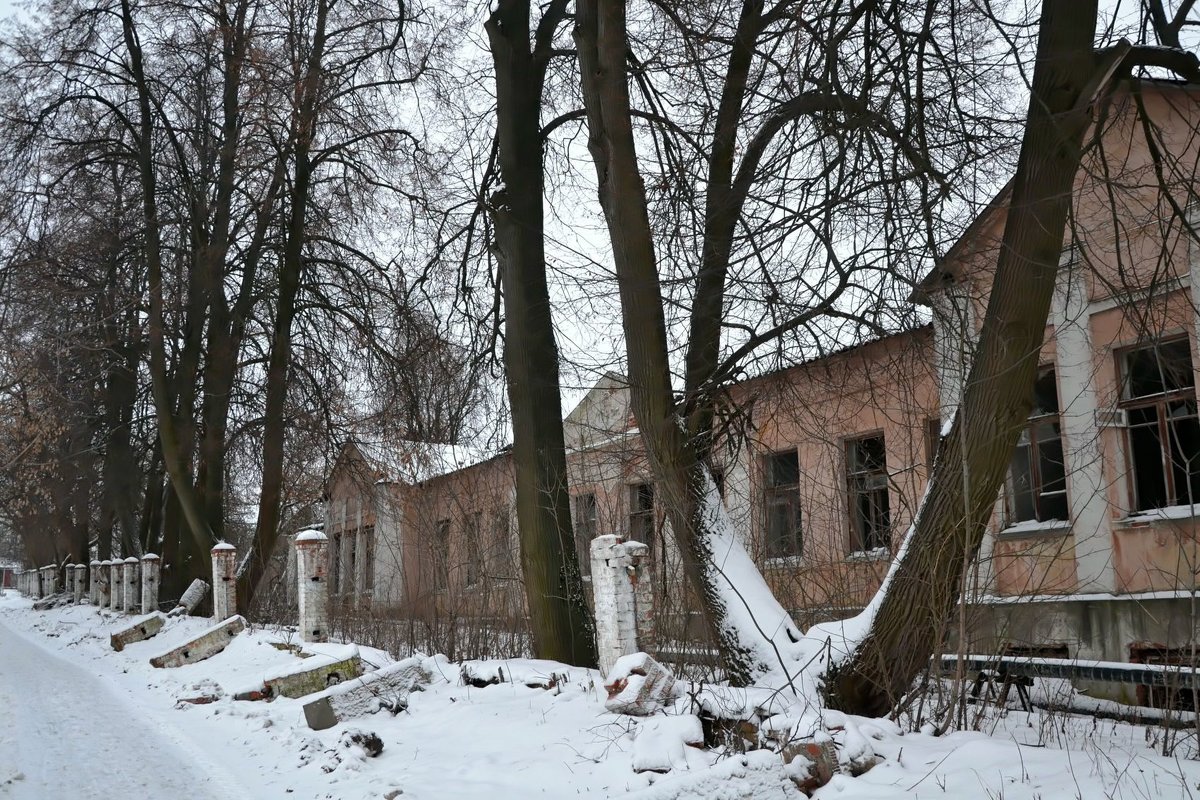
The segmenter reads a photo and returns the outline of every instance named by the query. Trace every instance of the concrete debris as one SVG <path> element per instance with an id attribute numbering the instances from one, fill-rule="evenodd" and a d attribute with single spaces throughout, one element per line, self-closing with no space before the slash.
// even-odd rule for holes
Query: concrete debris
<path id="1" fill-rule="evenodd" d="M 199 636 L 171 650 L 150 659 L 151 665 L 158 668 L 174 668 L 206 659 L 224 650 L 232 639 L 245 630 L 246 622 L 243 617 L 236 615 L 208 629 Z"/>
<path id="2" fill-rule="evenodd" d="M 831 739 L 826 738 L 820 741 L 811 739 L 794 742 L 786 746 L 782 752 L 783 762 L 787 765 L 793 781 L 801 791 L 810 796 L 814 791 L 827 784 L 838 769 L 838 757 L 835 744 Z"/>
<path id="3" fill-rule="evenodd" d="M 648 716 L 657 712 L 673 699 L 675 681 L 671 672 L 648 654 L 638 653 L 621 657 L 616 663 L 605 684 L 608 696 L 605 706 L 609 712 L 636 716 Z"/>
<path id="4" fill-rule="evenodd" d="M 306 721 L 312 730 L 322 730 L 332 727 L 345 720 L 385 710 L 395 714 L 407 709 L 407 697 L 412 691 L 421 689 L 430 683 L 433 676 L 424 664 L 425 658 L 409 658 L 320 692 L 306 699 L 304 710 Z"/>
<path id="5" fill-rule="evenodd" d="M 154 637 L 160 632 L 166 621 L 166 617 L 162 613 L 155 612 L 136 619 L 128 626 L 110 635 L 110 644 L 113 650 L 120 652 L 129 644 Z"/>
<path id="6" fill-rule="evenodd" d="M 203 601 L 209 590 L 209 584 L 200 579 L 195 579 L 181 597 L 176 608 L 169 612 L 169 616 L 192 615 Z"/>
<path id="7" fill-rule="evenodd" d="M 343 732 L 340 740 L 341 746 L 348 749 L 356 746 L 361 748 L 368 757 L 376 757 L 382 752 L 384 745 L 381 738 L 373 732 L 353 729 Z"/>

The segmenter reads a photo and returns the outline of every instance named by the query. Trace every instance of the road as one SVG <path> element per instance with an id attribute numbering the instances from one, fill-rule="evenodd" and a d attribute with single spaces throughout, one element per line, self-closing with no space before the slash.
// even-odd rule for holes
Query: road
<path id="1" fill-rule="evenodd" d="M 131 700 L 82 668 L 42 648 L 0 621 L 0 800 L 55 800 L 71 798 L 96 798 L 218 800 L 245 796 L 225 772 L 202 756 L 181 747 L 182 741 L 143 715 Z"/>

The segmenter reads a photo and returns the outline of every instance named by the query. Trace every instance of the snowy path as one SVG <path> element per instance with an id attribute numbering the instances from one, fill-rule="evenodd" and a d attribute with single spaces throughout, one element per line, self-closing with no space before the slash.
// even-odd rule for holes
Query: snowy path
<path id="1" fill-rule="evenodd" d="M 188 748 L 179 747 L 182 741 L 141 715 L 131 699 L 122 698 L 100 679 L 43 648 L 0 622 L 0 797 L 4 800 L 51 800 L 74 797 L 187 798 L 191 800 L 220 800 L 245 796 L 223 770 Z M 139 769 L 134 766 L 138 760 L 146 766 Z"/>

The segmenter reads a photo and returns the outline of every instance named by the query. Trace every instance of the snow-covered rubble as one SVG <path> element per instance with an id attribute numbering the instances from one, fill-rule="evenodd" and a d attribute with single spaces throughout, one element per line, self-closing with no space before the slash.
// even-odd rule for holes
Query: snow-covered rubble
<path id="1" fill-rule="evenodd" d="M 908 732 L 892 721 L 861 719 L 817 708 L 793 693 L 675 683 L 657 712 L 641 718 L 606 711 L 606 692 L 600 674 L 551 662 L 517 659 L 453 664 L 434 656 L 399 663 L 382 651 L 359 647 L 366 676 L 319 694 L 340 696 L 411 668 L 402 705 L 355 704 L 326 730 L 310 730 L 303 709 L 314 697 L 244 704 L 233 699 L 234 690 L 273 674 L 285 674 L 302 664 L 293 630 L 249 627 L 212 658 L 167 670 L 153 669 L 148 660 L 168 643 L 192 640 L 211 624 L 205 619 L 170 617 L 156 640 L 129 643 L 121 653 L 109 648 L 109 637 L 130 620 L 86 605 L 32 612 L 29 601 L 10 594 L 0 599 L 0 650 L 14 636 L 99 678 L 130 716 L 156 730 L 189 760 L 190 770 L 219 770 L 232 776 L 245 796 L 269 798 L 387 798 L 410 800 L 634 797 L 655 800 L 801 797 L 795 782 L 813 773 L 815 762 L 806 755 L 786 765 L 779 751 L 802 754 L 827 748 L 837 755 L 831 781 L 813 796 L 845 799 L 1004 797 L 1008 800 L 1061 797 L 1188 798 L 1200 783 L 1200 763 L 1158 755 L 1144 728 L 1082 717 L 1008 711 L 981 719 L 987 731 L 936 735 Z M 23 735 L 12 704 L 40 702 L 21 693 L 22 675 L 8 671 L 0 684 L 0 798 L 18 770 L 27 789 L 37 772 L 5 763 L 5 737 Z M 70 698 L 71 725 L 87 724 L 89 697 Z M 343 645 L 303 645 L 307 652 L 330 659 L 349 652 Z M 62 753 L 63 767 L 89 761 L 85 753 Z M 107 718 L 91 739 L 113 726 Z M 129 758 L 146 758 L 144 747 Z"/>

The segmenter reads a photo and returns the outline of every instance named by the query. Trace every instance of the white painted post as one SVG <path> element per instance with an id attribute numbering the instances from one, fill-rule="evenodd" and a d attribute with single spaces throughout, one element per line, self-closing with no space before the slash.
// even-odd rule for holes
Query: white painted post
<path id="1" fill-rule="evenodd" d="M 607 676 L 620 656 L 639 652 L 636 586 L 639 582 L 633 576 L 638 576 L 638 567 L 633 563 L 634 554 L 642 561 L 647 548 L 639 542 L 627 543 L 619 536 L 609 534 L 595 537 L 591 542 L 592 580 L 599 665 L 603 676 Z"/>
<path id="2" fill-rule="evenodd" d="M 158 610 L 158 594 L 161 562 L 157 554 L 149 553 L 143 556 L 141 560 L 141 614 L 148 614 Z"/>
<path id="3" fill-rule="evenodd" d="M 57 593 L 57 571 L 55 566 L 51 565 L 41 567 L 42 583 L 41 597 L 46 597 Z"/>
<path id="4" fill-rule="evenodd" d="M 96 565 L 97 603 L 98 608 L 103 609 L 108 608 L 111 601 L 111 595 L 110 572 L 111 560 L 98 561 Z"/>
<path id="5" fill-rule="evenodd" d="M 94 605 L 99 605 L 100 593 L 100 582 L 99 578 L 100 564 L 99 560 L 91 560 L 88 571 L 89 589 L 89 596 L 90 602 Z"/>
<path id="6" fill-rule="evenodd" d="M 109 562 L 108 572 L 109 574 L 109 584 L 110 594 L 108 608 L 115 612 L 119 612 L 123 606 L 123 602 L 124 588 L 122 578 L 122 572 L 123 562 L 119 559 L 114 559 Z"/>
<path id="7" fill-rule="evenodd" d="M 80 604 L 83 599 L 84 590 L 86 578 L 85 573 L 87 567 L 83 564 L 75 564 L 73 571 L 72 595 L 74 604 Z"/>
<path id="8" fill-rule="evenodd" d="M 226 542 L 219 542 L 211 550 L 213 576 L 214 610 L 214 621 L 221 622 L 237 613 L 236 590 L 236 547 Z"/>
<path id="9" fill-rule="evenodd" d="M 139 559 L 133 556 L 128 556 L 122 566 L 122 575 L 124 587 L 122 610 L 128 614 L 136 613 L 140 607 L 140 581 L 138 571 Z"/>
<path id="10" fill-rule="evenodd" d="M 328 585 L 327 581 L 328 563 L 328 539 L 321 531 L 307 530 L 298 534 L 295 540 L 300 640 L 307 642 L 325 642 L 328 638 Z"/>

